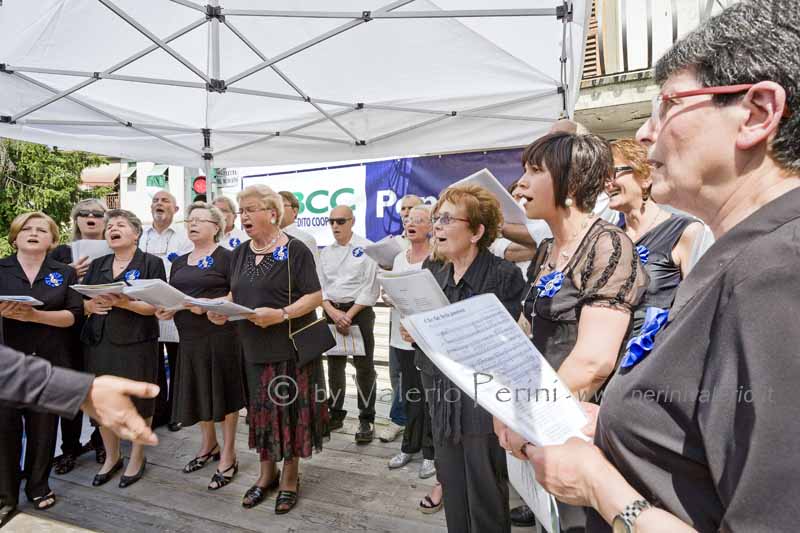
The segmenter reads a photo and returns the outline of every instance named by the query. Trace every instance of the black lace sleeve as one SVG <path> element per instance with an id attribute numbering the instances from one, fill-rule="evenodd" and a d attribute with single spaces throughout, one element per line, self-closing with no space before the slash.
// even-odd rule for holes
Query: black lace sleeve
<path id="1" fill-rule="evenodd" d="M 649 282 L 649 278 L 642 265 L 631 240 L 622 230 L 611 225 L 603 225 L 587 241 L 587 246 L 583 249 L 572 273 L 573 282 L 578 291 L 579 306 L 588 305 L 608 307 L 630 312 L 634 309 L 641 299 Z"/>

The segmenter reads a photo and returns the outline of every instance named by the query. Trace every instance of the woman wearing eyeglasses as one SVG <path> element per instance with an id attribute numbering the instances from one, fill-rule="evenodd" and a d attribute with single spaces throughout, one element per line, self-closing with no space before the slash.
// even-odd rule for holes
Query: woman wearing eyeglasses
<path id="1" fill-rule="evenodd" d="M 202 437 L 198 453 L 183 469 L 184 474 L 197 471 L 213 460 L 220 462 L 208 486 L 209 490 L 216 490 L 230 483 L 239 469 L 235 451 L 236 428 L 240 409 L 245 405 L 242 380 L 241 351 L 235 324 L 231 321 L 220 325 L 209 324 L 202 309 L 194 307 L 178 311 L 160 308 L 155 315 L 161 320 L 174 320 L 179 333 L 181 355 L 174 376 L 174 398 L 172 420 L 187 426 L 200 422 Z M 193 251 L 176 259 L 171 265 L 170 284 L 190 297 L 215 299 L 227 296 L 230 291 L 232 253 L 218 244 L 224 232 L 225 219 L 221 210 L 204 202 L 196 202 L 188 207 L 185 225 L 189 239 L 194 245 Z M 222 423 L 224 445 L 220 448 L 215 429 L 215 422 Z"/>
<path id="2" fill-rule="evenodd" d="M 83 413 L 79 412 L 73 420 L 60 418 L 62 441 L 61 448 L 62 454 L 55 459 L 54 470 L 56 474 L 62 475 L 74 470 L 77 457 L 86 451 L 94 449 L 96 462 L 101 465 L 105 460 L 105 451 L 99 429 L 95 428 L 87 445 L 80 445 L 80 439 L 83 422 Z M 72 242 L 86 240 L 103 242 L 105 225 L 104 215 L 108 209 L 102 200 L 91 198 L 78 201 L 71 211 L 72 227 Z M 51 252 L 50 257 L 55 260 L 72 266 L 80 279 L 85 275 L 91 262 L 88 256 L 73 258 L 72 248 L 71 244 L 61 244 Z M 80 340 L 80 332 L 83 325 L 82 314 L 71 329 L 71 335 L 69 368 L 80 371 L 84 370 L 83 350 Z"/>
<path id="3" fill-rule="evenodd" d="M 694 244 L 703 229 L 702 223 L 690 217 L 672 213 L 662 208 L 652 200 L 650 193 L 652 185 L 651 168 L 647 160 L 647 147 L 632 139 L 623 139 L 611 143 L 614 160 L 614 175 L 605 182 L 605 190 L 610 199 L 609 207 L 623 214 L 621 226 L 634 244 L 638 255 L 650 278 L 650 283 L 641 304 L 634 313 L 633 337 L 638 335 L 644 323 L 647 308 L 669 309 L 679 284 L 688 273 Z"/>
<path id="4" fill-rule="evenodd" d="M 310 457 L 313 451 L 322 450 L 322 439 L 327 430 L 328 414 L 324 385 L 317 382 L 321 357 L 298 368 L 296 351 L 289 336 L 290 326 L 294 332 L 315 321 L 315 311 L 322 301 L 321 290 L 312 252 L 300 241 L 280 231 L 283 204 L 282 197 L 264 184 L 245 187 L 237 196 L 242 224 L 250 239 L 232 251 L 231 301 L 256 310 L 254 314 L 236 322 L 244 354 L 244 371 L 248 392 L 249 445 L 258 451 L 260 462 L 259 477 L 243 496 L 242 506 L 249 509 L 263 502 L 269 491 L 278 489 L 275 505 L 275 514 L 285 514 L 292 510 L 298 501 L 300 459 Z M 226 323 L 227 316 L 208 311 L 207 316 L 210 321 L 220 326 Z M 283 461 L 283 471 L 278 470 L 277 464 Z"/>

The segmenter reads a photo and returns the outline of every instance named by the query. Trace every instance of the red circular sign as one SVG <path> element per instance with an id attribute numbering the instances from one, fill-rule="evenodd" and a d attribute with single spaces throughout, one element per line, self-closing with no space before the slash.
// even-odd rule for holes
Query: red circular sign
<path id="1" fill-rule="evenodd" d="M 197 194 L 204 194 L 207 192 L 207 188 L 206 177 L 200 176 L 194 179 L 192 187 L 194 192 Z"/>

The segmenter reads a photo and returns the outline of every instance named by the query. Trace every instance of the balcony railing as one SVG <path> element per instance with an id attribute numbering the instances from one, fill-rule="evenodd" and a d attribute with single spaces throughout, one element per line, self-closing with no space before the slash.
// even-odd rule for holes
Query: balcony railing
<path id="1" fill-rule="evenodd" d="M 592 80 L 609 76 L 646 71 L 653 68 L 654 64 L 672 44 L 699 24 L 738 0 L 594 0 L 585 52 L 583 80 Z"/>

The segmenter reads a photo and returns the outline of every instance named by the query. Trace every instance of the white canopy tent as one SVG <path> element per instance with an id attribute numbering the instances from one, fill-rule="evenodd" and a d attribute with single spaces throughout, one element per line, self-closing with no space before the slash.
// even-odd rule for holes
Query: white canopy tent
<path id="1" fill-rule="evenodd" d="M 209 5 L 183 0 L 0 0 L 0 136 L 123 157 L 196 167 L 224 167 L 349 160 L 520 146 L 542 134 L 557 117 L 572 115 L 579 88 L 590 0 L 350 0 L 337 0 L 334 12 L 327 0 L 211 0 Z"/>

